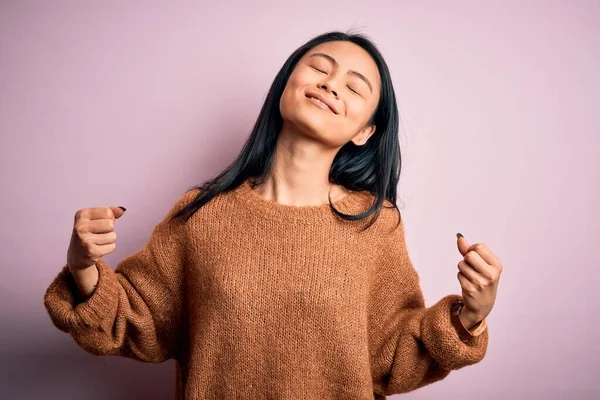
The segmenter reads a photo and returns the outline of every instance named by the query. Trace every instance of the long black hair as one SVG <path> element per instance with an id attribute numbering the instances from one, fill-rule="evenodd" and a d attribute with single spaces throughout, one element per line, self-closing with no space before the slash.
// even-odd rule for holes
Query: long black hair
<path id="1" fill-rule="evenodd" d="M 291 74 L 299 60 L 312 48 L 323 43 L 333 41 L 346 41 L 354 43 L 368 52 L 377 65 L 381 80 L 381 90 L 378 105 L 369 122 L 376 126 L 376 131 L 363 146 L 357 146 L 351 140 L 340 148 L 334 159 L 329 172 L 329 179 L 331 183 L 340 185 L 352 191 L 369 191 L 376 199 L 367 211 L 358 215 L 345 214 L 337 210 L 330 201 L 330 207 L 333 212 L 345 220 L 361 220 L 373 215 L 372 219 L 365 229 L 372 225 L 378 217 L 386 199 L 396 208 L 397 187 L 401 168 L 401 157 L 398 137 L 399 123 L 398 108 L 389 70 L 381 54 L 374 43 L 364 35 L 333 31 L 314 37 L 291 54 L 277 74 L 270 88 L 250 136 L 236 159 L 217 176 L 201 185 L 192 186 L 188 191 L 200 189 L 193 201 L 173 215 L 173 218 L 184 216 L 186 221 L 199 209 L 220 193 L 235 189 L 249 178 L 252 185 L 261 184 L 269 175 L 275 151 L 278 136 L 283 124 L 283 119 L 279 109 L 280 98 Z"/>

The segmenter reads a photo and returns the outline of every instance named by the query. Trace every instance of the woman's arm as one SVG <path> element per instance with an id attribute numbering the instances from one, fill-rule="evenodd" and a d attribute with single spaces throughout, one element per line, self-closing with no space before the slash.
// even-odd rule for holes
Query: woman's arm
<path id="1" fill-rule="evenodd" d="M 380 252 L 378 264 L 371 280 L 369 310 L 369 327 L 373 382 L 375 392 L 384 395 L 389 395 L 408 392 L 444 378 L 453 370 L 479 362 L 486 353 L 488 341 L 488 329 L 476 330 L 475 335 L 462 339 L 452 321 L 452 307 L 463 299 L 460 295 L 450 295 L 443 298 L 431 307 L 426 308 L 419 282 L 419 277 L 411 262 L 406 249 L 403 222 L 398 227 L 391 232 L 384 234 L 380 241 Z"/>
<path id="2" fill-rule="evenodd" d="M 171 221 L 170 216 L 185 205 L 192 196 L 192 192 L 186 192 L 176 203 L 165 218 L 155 226 L 147 243 L 138 251 L 119 262 L 114 271 L 100 258 L 92 268 L 97 272 L 97 285 L 89 297 L 83 296 L 72 273 L 66 264 L 47 290 L 44 299 L 45 306 L 55 326 L 61 330 L 70 333 L 76 342 L 89 353 L 97 355 L 118 355 L 149 362 L 161 362 L 176 355 L 183 308 L 182 289 L 186 242 L 183 223 L 179 220 Z"/>

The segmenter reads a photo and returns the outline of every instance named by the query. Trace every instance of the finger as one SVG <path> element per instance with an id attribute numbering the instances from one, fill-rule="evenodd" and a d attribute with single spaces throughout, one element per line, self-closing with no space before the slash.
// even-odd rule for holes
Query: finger
<path id="1" fill-rule="evenodd" d="M 121 217 L 125 211 L 125 208 L 117 207 L 94 207 L 90 208 L 84 209 L 77 213 L 75 217 L 85 218 L 90 220 L 105 219 L 117 219 Z"/>
<path id="2" fill-rule="evenodd" d="M 110 244 L 116 242 L 116 232 L 113 231 L 108 233 L 95 234 L 93 238 L 94 243 L 97 245 L 103 245 Z"/>
<path id="3" fill-rule="evenodd" d="M 90 233 L 99 234 L 113 232 L 115 224 L 113 219 L 98 219 L 87 222 L 84 229 Z"/>
<path id="4" fill-rule="evenodd" d="M 492 279 L 493 275 L 491 270 L 491 266 L 477 253 L 474 251 L 470 251 L 465 255 L 464 259 L 468 264 L 480 274 L 484 277 L 488 279 Z"/>
<path id="5" fill-rule="evenodd" d="M 478 253 L 488 264 L 492 266 L 501 267 L 501 262 L 499 259 L 491 250 L 486 244 L 482 243 L 477 243 L 469 247 L 469 251 L 474 251 Z"/>
<path id="6" fill-rule="evenodd" d="M 476 287 L 482 287 L 487 279 L 482 276 L 473 268 L 469 264 L 463 260 L 458 263 L 458 268 L 461 273 Z"/>
<path id="7" fill-rule="evenodd" d="M 98 252 L 99 250 L 100 257 L 107 255 L 113 252 L 116 248 L 116 243 L 113 242 L 108 244 L 102 245 L 97 246 Z"/>
<path id="8" fill-rule="evenodd" d="M 463 256 L 467 253 L 469 248 L 469 244 L 468 242 L 461 233 L 456 233 L 457 239 L 457 246 L 459 251 Z"/>
<path id="9" fill-rule="evenodd" d="M 105 219 L 113 219 L 114 215 L 113 211 L 107 207 L 92 207 L 90 208 L 82 209 L 77 212 L 74 219 L 86 219 L 90 220 Z"/>
<path id="10" fill-rule="evenodd" d="M 124 214 L 126 210 L 124 207 L 120 206 L 118 207 L 110 207 L 110 208 L 113 213 L 115 219 L 118 219 Z"/>
<path id="11" fill-rule="evenodd" d="M 468 293 L 473 293 L 476 291 L 474 286 L 472 282 L 461 272 L 460 271 L 457 273 L 457 277 L 463 290 Z"/>

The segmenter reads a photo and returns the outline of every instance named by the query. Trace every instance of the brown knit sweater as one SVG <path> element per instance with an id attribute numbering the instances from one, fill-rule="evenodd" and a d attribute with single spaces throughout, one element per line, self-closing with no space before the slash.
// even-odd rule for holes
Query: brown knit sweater
<path id="1" fill-rule="evenodd" d="M 119 262 L 114 272 L 101 258 L 96 264 L 100 276 L 96 291 L 84 302 L 77 302 L 77 287 L 66 265 L 46 291 L 44 303 L 55 326 L 71 335 L 82 348 L 94 355 L 118 355 L 155 363 L 174 358 L 177 362 L 176 399 L 384 399 L 386 395 L 407 392 L 445 378 L 451 371 L 480 361 L 487 351 L 488 329 L 466 341 L 460 339 L 451 321 L 450 307 L 462 297 L 450 294 L 426 309 L 416 272 L 407 253 L 403 223 L 396 228 L 398 212 L 386 207 L 375 224 L 365 231 L 360 230 L 367 221 L 344 221 L 331 212 L 328 206 L 290 206 L 268 200 L 245 184 L 213 199 L 184 224 L 181 220 L 169 221 L 169 217 L 193 198 L 197 189 L 181 196 L 141 249 Z M 356 213 L 366 210 L 374 197 L 357 191 L 334 203 L 340 211 Z"/>

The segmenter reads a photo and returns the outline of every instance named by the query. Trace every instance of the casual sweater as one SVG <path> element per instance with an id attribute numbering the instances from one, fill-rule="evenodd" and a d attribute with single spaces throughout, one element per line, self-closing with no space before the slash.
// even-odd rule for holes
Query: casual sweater
<path id="1" fill-rule="evenodd" d="M 100 275 L 96 289 L 86 301 L 78 301 L 76 284 L 66 265 L 47 289 L 44 303 L 55 326 L 71 335 L 81 348 L 94 355 L 117 355 L 154 363 L 175 359 L 177 368 L 175 395 L 177 399 L 384 399 L 388 395 L 407 392 L 444 378 L 453 370 L 476 363 L 485 356 L 489 332 L 485 328 L 469 339 L 461 339 L 451 321 L 451 307 L 463 298 L 452 293 L 426 308 L 418 277 L 407 252 L 402 221 L 397 225 L 399 214 L 387 200 L 378 220 L 364 231 L 366 221 L 346 221 L 333 213 L 328 204 L 315 206 L 286 205 L 266 199 L 245 182 L 234 190 L 219 194 L 186 221 L 169 219 L 198 193 L 199 188 L 184 193 L 155 227 L 143 248 L 119 262 L 113 271 L 102 258 L 95 263 Z M 375 197 L 366 192 L 354 192 L 333 203 L 338 210 L 355 214 L 366 211 Z"/>

